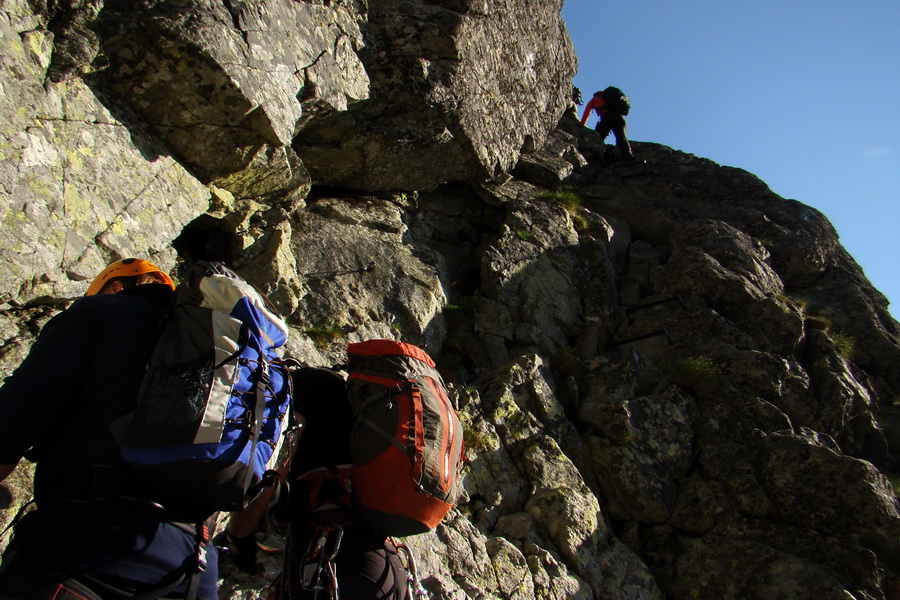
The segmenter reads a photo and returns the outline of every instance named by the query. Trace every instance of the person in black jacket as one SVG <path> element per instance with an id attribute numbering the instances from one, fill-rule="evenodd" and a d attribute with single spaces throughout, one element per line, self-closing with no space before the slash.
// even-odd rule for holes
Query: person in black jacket
<path id="1" fill-rule="evenodd" d="M 193 526 L 206 517 L 157 494 L 129 476 L 121 462 L 109 425 L 135 408 L 141 381 L 162 329 L 162 321 L 175 286 L 167 274 L 147 260 L 127 259 L 110 264 L 92 283 L 86 295 L 47 323 L 25 359 L 0 388 L 0 482 L 9 475 L 23 456 L 36 461 L 34 488 L 37 509 L 26 514 L 16 525 L 15 534 L 0 563 L 0 597 L 26 600 L 123 598 L 142 593 L 156 593 L 152 597 L 216 599 L 217 560 L 207 560 L 202 528 Z"/>

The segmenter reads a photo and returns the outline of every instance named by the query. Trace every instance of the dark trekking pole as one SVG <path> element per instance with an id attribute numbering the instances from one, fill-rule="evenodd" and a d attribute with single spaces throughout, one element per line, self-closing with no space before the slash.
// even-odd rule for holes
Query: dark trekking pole
<path id="1" fill-rule="evenodd" d="M 367 273 L 375 270 L 376 264 L 374 261 L 369 263 L 366 267 L 362 267 L 357 269 L 326 271 L 303 273 L 306 278 L 318 279 L 333 278 L 339 276 L 346 275 Z"/>

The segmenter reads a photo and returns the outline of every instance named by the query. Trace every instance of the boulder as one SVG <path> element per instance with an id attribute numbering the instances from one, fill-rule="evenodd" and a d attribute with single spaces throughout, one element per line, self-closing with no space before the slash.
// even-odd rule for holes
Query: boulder
<path id="1" fill-rule="evenodd" d="M 318 110 L 343 111 L 349 102 L 365 98 L 369 93 L 367 75 L 355 53 L 363 45 L 355 6 L 274 0 L 246 3 L 207 0 L 191 3 L 152 2 L 111 4 L 100 13 L 96 26 L 100 34 L 100 48 L 109 64 L 95 76 L 96 86 L 111 90 L 131 106 L 178 159 L 203 181 L 215 184 L 243 198 L 289 193 L 309 185 L 308 173 L 291 148 L 291 140 L 301 121 L 312 117 Z"/>
<path id="2" fill-rule="evenodd" d="M 56 302 L 83 294 L 90 280 L 111 261 L 132 256 L 152 259 L 167 271 L 174 266 L 175 253 L 170 244 L 183 227 L 208 207 L 210 192 L 174 159 L 170 158 L 128 111 L 111 112 L 80 78 L 45 84 L 53 48 L 53 36 L 35 25 L 41 21 L 34 14 L 1 12 L 0 17 L 0 87 L 0 112 L 4 115 L 0 141 L 0 188 L 2 192 L 0 207 L 0 307 L 12 307 L 41 302 Z"/>
<path id="3" fill-rule="evenodd" d="M 508 205 L 507 219 L 496 238 L 482 257 L 481 279 L 484 293 L 486 297 L 506 307 L 511 313 L 513 322 L 517 324 L 513 335 L 516 344 L 533 345 L 552 355 L 569 347 L 569 342 L 582 328 L 583 305 L 578 293 L 584 268 L 577 251 L 578 239 L 570 214 L 560 205 L 548 197 L 518 200 Z"/>
<path id="4" fill-rule="evenodd" d="M 525 3 L 514 0 L 462 0 L 457 2 L 425 3 L 412 0 L 389 0 L 368 5 L 366 46 L 360 53 L 371 83 L 371 97 L 348 107 L 348 111 L 313 117 L 296 136 L 294 146 L 315 181 L 327 185 L 366 190 L 429 190 L 446 181 L 480 181 L 514 168 L 523 146 L 540 147 L 568 105 L 576 61 L 570 40 L 559 14 L 562 3 L 558 0 L 540 0 Z M 504 33 L 515 28 L 514 37 Z"/>

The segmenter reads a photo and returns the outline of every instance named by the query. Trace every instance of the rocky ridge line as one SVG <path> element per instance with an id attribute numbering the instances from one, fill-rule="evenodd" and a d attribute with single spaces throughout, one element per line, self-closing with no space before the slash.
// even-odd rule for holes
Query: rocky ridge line
<path id="1" fill-rule="evenodd" d="M 822 214 L 798 202 L 780 198 L 749 173 L 651 143 L 634 144 L 643 165 L 602 166 L 597 139 L 565 109 L 575 61 L 555 2 L 391 2 L 372 9 L 359 2 L 34 2 L 0 1 L 2 246 L 0 367 L 7 374 L 21 359 L 45 320 L 85 289 L 88 278 L 111 258 L 145 254 L 176 271 L 191 258 L 225 258 L 269 294 L 292 325 L 289 353 L 315 365 L 339 362 L 346 342 L 373 337 L 403 338 L 432 352 L 459 399 L 467 431 L 466 496 L 437 532 L 410 539 L 431 598 L 889 598 L 899 567 L 900 513 L 896 492 L 883 474 L 897 472 L 897 324 Z M 224 565 L 221 597 L 260 598 L 266 583 L 234 572 Z M 19 474 L 17 501 L 28 499 L 27 480 Z"/>

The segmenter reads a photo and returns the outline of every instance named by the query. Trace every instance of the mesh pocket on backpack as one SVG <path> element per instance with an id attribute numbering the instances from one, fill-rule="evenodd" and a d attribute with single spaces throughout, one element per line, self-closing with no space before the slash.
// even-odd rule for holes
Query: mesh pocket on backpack
<path id="1" fill-rule="evenodd" d="M 158 366 L 151 376 L 149 387 L 150 393 L 146 395 L 148 402 L 142 407 L 144 422 L 154 430 L 168 432 L 196 426 L 202 418 L 209 398 L 215 367 L 211 359 L 201 358 L 172 365 Z"/>

